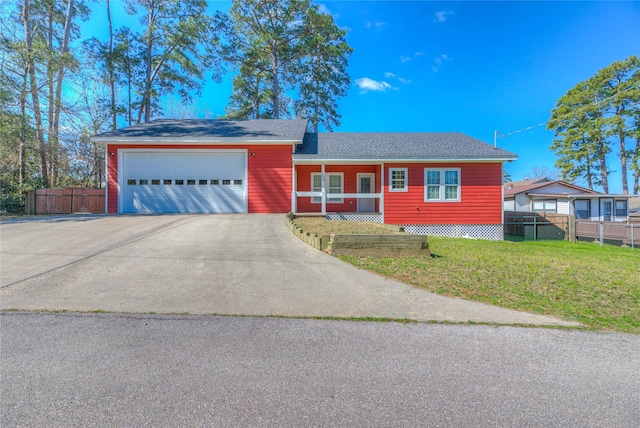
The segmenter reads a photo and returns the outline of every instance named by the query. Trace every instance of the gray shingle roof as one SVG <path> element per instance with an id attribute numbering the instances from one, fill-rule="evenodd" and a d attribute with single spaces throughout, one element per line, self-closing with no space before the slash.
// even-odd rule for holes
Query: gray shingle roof
<path id="1" fill-rule="evenodd" d="M 219 139 L 238 139 L 270 141 L 302 141 L 307 125 L 307 120 L 221 120 L 201 119 L 175 120 L 161 119 L 99 134 L 92 137 L 95 141 L 112 141 L 133 139 L 138 140 L 159 140 L 163 139 L 170 140 L 201 140 L 205 141 Z"/>
<path id="2" fill-rule="evenodd" d="M 431 132 L 423 133 L 307 133 L 302 145 L 297 146 L 294 156 L 294 160 L 335 159 L 379 159 L 383 160 L 424 159 L 466 159 L 470 160 L 477 159 L 517 159 L 517 155 L 461 133 Z"/>

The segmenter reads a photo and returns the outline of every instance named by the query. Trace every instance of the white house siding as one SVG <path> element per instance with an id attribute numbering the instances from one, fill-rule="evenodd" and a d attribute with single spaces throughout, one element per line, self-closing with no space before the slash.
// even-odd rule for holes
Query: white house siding
<path id="1" fill-rule="evenodd" d="M 570 202 L 567 200 L 557 200 L 557 214 L 565 214 L 567 215 L 571 213 L 570 210 L 571 212 Z"/>
<path id="2" fill-rule="evenodd" d="M 508 200 L 504 201 L 503 207 L 504 211 L 515 211 L 515 202 L 512 198 L 511 200 Z"/>

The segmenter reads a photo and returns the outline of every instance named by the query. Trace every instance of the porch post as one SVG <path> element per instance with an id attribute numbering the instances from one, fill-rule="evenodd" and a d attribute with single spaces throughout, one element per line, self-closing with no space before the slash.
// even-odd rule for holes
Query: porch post
<path id="1" fill-rule="evenodd" d="M 291 210 L 294 215 L 297 211 L 297 195 L 296 197 L 297 189 L 297 179 L 296 166 L 294 163 L 292 166 L 292 191 Z"/>
<path id="2" fill-rule="evenodd" d="M 383 162 L 381 165 L 381 171 L 380 175 L 381 179 L 381 186 L 379 202 L 379 208 L 381 215 L 382 224 L 386 223 L 385 222 L 384 217 L 384 205 L 385 183 L 385 165 Z"/>
<path id="3" fill-rule="evenodd" d="M 321 199 L 321 214 L 326 215 L 326 193 L 325 172 L 325 165 L 323 162 L 321 165 L 321 190 L 322 194 Z"/>

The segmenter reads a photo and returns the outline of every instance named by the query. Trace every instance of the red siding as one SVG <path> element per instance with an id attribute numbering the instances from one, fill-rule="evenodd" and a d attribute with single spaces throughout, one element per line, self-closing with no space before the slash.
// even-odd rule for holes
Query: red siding
<path id="1" fill-rule="evenodd" d="M 290 211 L 292 183 L 292 162 L 291 157 L 292 145 L 186 145 L 182 144 L 170 145 L 137 145 L 109 144 L 107 153 L 114 153 L 113 157 L 108 156 L 108 168 L 107 172 L 108 182 L 108 213 L 118 213 L 118 150 L 131 148 L 146 149 L 234 149 L 247 150 L 249 154 L 254 152 L 254 156 L 248 156 L 248 178 L 247 185 L 249 213 L 285 213 Z"/>
<path id="2" fill-rule="evenodd" d="M 502 224 L 502 169 L 500 163 L 478 163 L 406 164 L 385 164 L 385 192 L 384 197 L 385 209 L 384 218 L 386 224 Z M 448 168 L 460 168 L 461 190 L 461 202 L 424 202 L 424 168 Z M 409 187 L 408 192 L 388 192 L 389 168 L 408 168 Z"/>
<path id="3" fill-rule="evenodd" d="M 325 173 L 340 172 L 344 174 L 344 193 L 357 193 L 357 173 L 376 173 L 376 187 L 375 192 L 380 193 L 380 167 L 375 165 L 325 165 Z M 297 187 L 297 191 L 304 192 L 312 191 L 311 184 L 311 173 L 321 173 L 321 165 L 296 165 Z M 344 199 L 343 203 L 327 203 L 326 208 L 328 212 L 357 212 L 357 199 L 349 198 L 351 199 Z M 297 200 L 297 212 L 321 212 L 321 203 L 312 203 L 310 197 L 299 197 Z M 378 209 L 378 203 L 376 200 L 376 209 Z"/>

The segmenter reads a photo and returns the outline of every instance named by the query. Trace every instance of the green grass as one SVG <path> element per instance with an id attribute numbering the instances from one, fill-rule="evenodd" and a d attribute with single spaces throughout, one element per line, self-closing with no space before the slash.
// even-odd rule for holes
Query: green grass
<path id="1" fill-rule="evenodd" d="M 489 303 L 508 308 L 549 315 L 580 322 L 590 328 L 640 334 L 640 249 L 621 248 L 606 245 L 602 247 L 592 243 L 573 243 L 562 241 L 510 242 L 428 237 L 433 258 L 378 258 L 340 257 L 354 265 L 440 294 Z"/>

